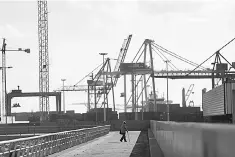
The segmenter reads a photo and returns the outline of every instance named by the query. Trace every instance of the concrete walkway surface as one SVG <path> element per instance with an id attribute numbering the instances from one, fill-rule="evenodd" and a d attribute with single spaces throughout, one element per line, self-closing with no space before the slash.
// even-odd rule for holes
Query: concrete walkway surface
<path id="1" fill-rule="evenodd" d="M 126 135 L 127 139 L 127 142 L 120 142 L 121 134 L 120 136 L 119 131 L 114 131 L 116 132 L 111 132 L 108 134 L 83 144 L 81 144 L 65 150 L 61 152 L 50 155 L 49 157 L 99 157 L 129 157 L 135 144 L 140 133 L 140 131 L 130 131 L 129 133 L 130 141 L 129 143 L 128 136 L 129 135 Z"/>

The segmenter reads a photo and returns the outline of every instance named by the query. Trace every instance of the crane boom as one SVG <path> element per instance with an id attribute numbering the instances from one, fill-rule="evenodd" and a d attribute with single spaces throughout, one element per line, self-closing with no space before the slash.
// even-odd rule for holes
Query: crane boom
<path id="1" fill-rule="evenodd" d="M 62 87 L 55 90 L 54 89 L 55 92 L 64 91 L 83 91 L 87 92 L 88 90 L 88 86 L 86 85 L 77 85 L 75 86 L 64 86 L 64 88 Z M 102 87 L 98 87 L 95 89 L 100 90 L 102 89 Z"/>
<path id="2" fill-rule="evenodd" d="M 194 84 L 191 84 L 188 90 L 187 91 L 187 92 L 185 96 L 185 100 L 187 103 L 187 101 L 193 90 L 194 86 Z"/>
<path id="3" fill-rule="evenodd" d="M 122 47 L 120 50 L 120 51 L 117 62 L 116 63 L 115 67 L 113 71 L 119 71 L 120 69 L 120 64 L 124 62 L 128 48 L 129 48 L 130 40 L 131 42 L 132 35 L 129 35 L 127 39 L 124 40 Z M 118 78 L 117 76 L 114 80 L 114 86 L 116 86 L 118 79 Z"/>

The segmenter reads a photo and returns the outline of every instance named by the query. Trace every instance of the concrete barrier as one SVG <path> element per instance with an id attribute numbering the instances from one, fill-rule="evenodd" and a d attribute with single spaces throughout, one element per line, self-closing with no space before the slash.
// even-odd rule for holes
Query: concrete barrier
<path id="1" fill-rule="evenodd" d="M 120 129 L 120 127 L 123 121 L 121 120 L 112 120 L 114 121 L 99 122 L 96 124 L 95 122 L 87 121 L 82 121 L 75 124 L 65 125 L 61 124 L 59 125 L 55 123 L 49 122 L 51 123 L 43 123 L 39 125 L 31 125 L 33 126 L 27 125 L 22 125 L 18 126 L 14 125 L 0 125 L 0 135 L 19 134 L 28 134 L 47 133 L 52 133 L 66 131 L 78 129 L 85 128 L 95 127 L 97 125 L 101 126 L 104 125 L 108 125 L 112 126 L 110 128 L 111 131 L 119 131 Z M 144 130 L 147 131 L 150 126 L 150 121 L 148 120 L 127 120 L 127 126 L 129 131 L 140 131 Z"/>
<path id="2" fill-rule="evenodd" d="M 127 127 L 129 131 L 140 131 L 144 130 L 147 131 L 148 129 L 149 127 L 150 129 L 150 121 L 148 120 L 126 120 Z M 112 121 L 111 121 L 108 123 L 107 124 L 111 125 L 110 130 L 113 131 L 119 131 L 122 123 L 124 122 L 121 120 L 114 120 Z"/>
<path id="3" fill-rule="evenodd" d="M 150 157 L 164 157 L 164 155 L 155 137 L 154 136 L 153 131 L 152 133 L 151 129 L 148 129 L 148 133 L 149 145 L 150 153 Z"/>
<path id="4" fill-rule="evenodd" d="M 219 124 L 197 123 L 184 123 L 168 122 L 150 121 L 150 126 L 155 138 L 156 138 L 163 152 L 165 157 L 235 157 L 235 151 L 234 147 L 235 141 L 235 126 L 226 124 Z"/>

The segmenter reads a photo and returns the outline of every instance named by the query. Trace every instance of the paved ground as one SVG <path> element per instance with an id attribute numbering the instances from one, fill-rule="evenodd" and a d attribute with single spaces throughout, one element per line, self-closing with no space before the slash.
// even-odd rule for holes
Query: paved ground
<path id="1" fill-rule="evenodd" d="M 140 131 L 129 131 L 130 143 L 127 135 L 127 141 L 129 142 L 121 142 L 119 141 L 121 136 L 118 132 L 110 132 L 109 134 L 99 138 L 93 140 L 84 144 L 79 145 L 63 151 L 62 152 L 50 155 L 49 157 L 98 157 L 129 157 L 135 144 L 140 133 Z"/>

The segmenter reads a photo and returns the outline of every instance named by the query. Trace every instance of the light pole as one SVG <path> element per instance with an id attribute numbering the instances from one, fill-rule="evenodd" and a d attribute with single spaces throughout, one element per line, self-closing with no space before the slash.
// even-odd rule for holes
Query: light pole
<path id="1" fill-rule="evenodd" d="M 167 60 L 164 62 L 166 62 L 166 66 L 167 76 L 167 121 L 170 121 L 169 110 L 168 96 L 168 63 L 171 61 Z"/>
<path id="2" fill-rule="evenodd" d="M 104 97 L 103 103 L 104 107 L 104 121 L 106 121 L 106 115 L 105 102 L 105 91 L 106 93 L 105 88 L 105 80 L 104 67 L 104 56 L 108 54 L 106 53 L 98 53 L 103 56 L 103 89 L 104 87 L 103 91 Z"/>
<path id="3" fill-rule="evenodd" d="M 63 107 L 64 113 L 66 113 L 65 108 L 65 96 L 64 85 L 64 81 L 65 83 L 66 79 L 61 79 L 61 80 L 63 83 Z"/>

